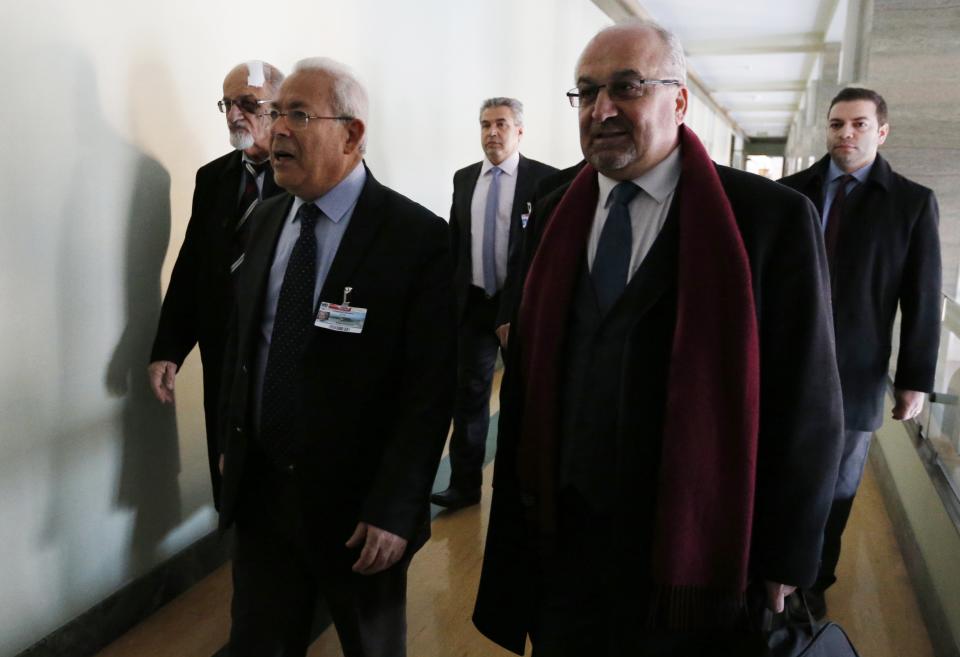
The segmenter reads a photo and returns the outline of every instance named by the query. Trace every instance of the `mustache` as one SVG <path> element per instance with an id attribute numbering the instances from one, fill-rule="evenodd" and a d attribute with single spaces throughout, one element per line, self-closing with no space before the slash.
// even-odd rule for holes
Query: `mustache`
<path id="1" fill-rule="evenodd" d="M 246 120 L 242 119 L 231 122 L 229 125 L 229 129 L 234 132 L 239 131 L 250 131 L 250 127 Z"/>
<path id="2" fill-rule="evenodd" d="M 284 150 L 290 150 L 288 142 L 284 138 L 277 136 L 279 137 L 274 137 L 271 141 L 270 147 L 271 151 Z"/>
<path id="3" fill-rule="evenodd" d="M 600 123 L 591 123 L 588 133 L 590 137 L 595 137 L 612 132 L 629 132 L 630 126 L 623 120 L 619 117 L 611 117 Z"/>

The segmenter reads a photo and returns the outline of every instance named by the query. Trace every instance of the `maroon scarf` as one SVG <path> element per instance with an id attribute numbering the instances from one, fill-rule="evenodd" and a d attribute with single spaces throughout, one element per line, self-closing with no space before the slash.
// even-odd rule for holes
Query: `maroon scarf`
<path id="1" fill-rule="evenodd" d="M 741 596 L 746 586 L 753 508 L 759 410 L 759 357 L 757 324 L 748 257 L 732 211 L 713 163 L 695 134 L 681 125 L 682 170 L 675 196 L 679 221 L 677 316 L 671 351 L 654 536 L 652 576 L 657 585 L 655 612 L 673 627 L 694 624 L 717 607 L 711 600 Z M 518 466 L 522 487 L 540 498 L 538 523 L 542 532 L 553 533 L 556 526 L 556 489 L 561 353 L 576 280 L 580 271 L 599 195 L 596 170 L 587 164 L 574 179 L 545 226 L 524 287 L 518 327 L 522 340 L 521 362 L 524 403 Z"/>

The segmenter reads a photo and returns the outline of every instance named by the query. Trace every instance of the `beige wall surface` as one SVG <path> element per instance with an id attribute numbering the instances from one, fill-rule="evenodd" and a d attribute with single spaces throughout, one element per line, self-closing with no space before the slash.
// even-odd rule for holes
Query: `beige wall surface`
<path id="1" fill-rule="evenodd" d="M 942 239 L 944 269 L 943 290 L 955 298 L 960 288 L 960 127 L 960 2 L 941 0 L 874 0 L 866 84 L 882 92 L 890 107 L 891 133 L 882 151 L 897 171 L 935 191 L 940 204 L 940 231 Z"/>

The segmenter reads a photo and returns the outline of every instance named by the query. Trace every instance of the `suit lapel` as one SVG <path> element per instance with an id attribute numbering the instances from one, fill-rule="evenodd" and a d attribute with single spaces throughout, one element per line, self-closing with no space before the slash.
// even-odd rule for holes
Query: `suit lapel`
<path id="1" fill-rule="evenodd" d="M 265 174 L 262 188 L 261 197 L 264 200 L 272 196 L 281 191 L 282 191 L 276 183 L 273 176 L 272 165 L 265 168 Z"/>
<path id="2" fill-rule="evenodd" d="M 519 244 L 522 233 L 521 215 L 527 210 L 522 200 L 532 198 L 533 181 L 529 173 L 530 166 L 528 160 L 521 154 L 519 160 L 514 196 L 512 202 L 509 237 L 509 250 L 513 249 L 515 244 Z"/>
<path id="3" fill-rule="evenodd" d="M 222 171 L 217 187 L 216 210 L 221 226 L 225 227 L 232 227 L 237 218 L 237 206 L 239 197 L 242 172 L 242 155 L 240 151 L 235 151 Z"/>
<path id="4" fill-rule="evenodd" d="M 241 335 L 241 345 L 249 345 L 249 335 L 257 329 L 254 323 L 259 321 L 259 315 L 256 311 L 261 308 L 277 242 L 281 231 L 293 201 L 293 197 L 288 193 L 276 198 L 276 202 L 265 208 L 258 207 L 255 211 L 257 217 L 239 274 L 242 278 L 238 289 L 248 293 L 237 296 L 238 327 L 246 333 Z"/>
<path id="5" fill-rule="evenodd" d="M 629 282 L 622 295 L 614 304 L 609 312 L 608 316 L 627 308 L 634 314 L 637 320 L 643 317 L 665 292 L 676 284 L 679 213 L 679 200 L 675 194 L 668 215 L 662 228 L 646 256 Z"/>
<path id="6" fill-rule="evenodd" d="M 320 301 L 341 302 L 344 287 L 350 285 L 350 281 L 372 242 L 378 233 L 383 221 L 387 219 L 382 210 L 383 188 L 367 168 L 366 173 L 366 181 L 321 291 Z"/>
<path id="7" fill-rule="evenodd" d="M 472 201 L 476 185 L 479 179 L 482 162 L 473 164 L 467 174 L 467 184 L 458 189 L 458 216 L 463 217 L 463 224 L 460 228 L 460 233 L 462 237 L 459 257 L 463 263 L 471 263 L 472 245 Z"/>

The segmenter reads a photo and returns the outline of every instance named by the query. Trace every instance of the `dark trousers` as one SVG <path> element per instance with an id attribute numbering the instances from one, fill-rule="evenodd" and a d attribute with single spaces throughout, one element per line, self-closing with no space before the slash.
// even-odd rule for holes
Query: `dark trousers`
<path id="1" fill-rule="evenodd" d="M 711 657 L 718 655 L 754 657 L 764 654 L 764 644 L 745 615 L 742 629 L 707 632 L 676 632 L 654 631 L 645 628 L 649 612 L 649 545 L 624 543 L 618 536 L 615 518 L 610 514 L 594 511 L 577 491 L 568 487 L 561 495 L 559 512 L 560 526 L 556 543 L 539 555 L 536 620 L 531 635 L 534 657 Z M 643 537 L 635 533 L 632 539 Z"/>
<path id="2" fill-rule="evenodd" d="M 820 568 L 815 588 L 822 591 L 832 585 L 836 580 L 835 572 L 841 552 L 841 537 L 849 518 L 856 492 L 862 479 L 871 438 L 873 432 L 846 430 L 843 435 L 844 447 L 832 504 L 825 528 Z"/>
<path id="3" fill-rule="evenodd" d="M 328 605 L 345 657 L 406 657 L 406 630 L 405 607 L 407 559 L 385 571 L 371 576 L 354 574 L 350 568 L 359 555 L 359 549 L 349 550 L 343 546 L 350 532 L 340 527 L 334 536 L 319 536 L 305 526 L 291 475 L 272 471 L 264 471 L 245 479 L 246 490 L 238 519 L 233 564 L 232 622 L 229 654 L 233 657 L 303 657 L 307 652 L 317 600 L 321 595 Z"/>
<path id="4" fill-rule="evenodd" d="M 493 377 L 499 345 L 499 341 L 494 331 L 499 304 L 500 294 L 487 298 L 482 289 L 471 285 L 458 335 L 458 380 L 450 449 L 451 476 L 450 487 L 463 491 L 475 491 L 481 488 L 485 445 L 489 427 L 489 404 Z"/>

